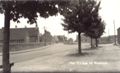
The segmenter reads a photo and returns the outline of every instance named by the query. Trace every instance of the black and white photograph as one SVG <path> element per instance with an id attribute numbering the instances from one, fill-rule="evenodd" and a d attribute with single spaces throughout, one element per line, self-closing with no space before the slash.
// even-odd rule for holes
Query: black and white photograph
<path id="1" fill-rule="evenodd" d="M 0 0 L 0 73 L 120 73 L 120 0 Z"/>

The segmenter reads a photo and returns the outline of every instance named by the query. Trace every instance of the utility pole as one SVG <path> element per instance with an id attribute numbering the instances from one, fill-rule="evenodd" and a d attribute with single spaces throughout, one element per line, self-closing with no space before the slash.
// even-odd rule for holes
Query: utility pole
<path id="1" fill-rule="evenodd" d="M 38 44 L 40 40 L 40 36 L 38 24 L 36 23 L 35 27 L 38 31 L 37 36 L 37 40 L 36 40 Z"/>
<path id="2" fill-rule="evenodd" d="M 46 30 L 44 25 L 44 33 L 45 37 L 43 38 L 45 38 L 44 43 L 46 47 Z"/>
<path id="3" fill-rule="evenodd" d="M 113 21 L 114 27 L 114 45 L 118 45 L 116 43 L 116 34 L 115 29 L 116 31 L 115 26 L 115 21 Z"/>
<path id="4" fill-rule="evenodd" d="M 108 43 L 110 43 L 110 39 L 109 28 L 108 29 Z"/>

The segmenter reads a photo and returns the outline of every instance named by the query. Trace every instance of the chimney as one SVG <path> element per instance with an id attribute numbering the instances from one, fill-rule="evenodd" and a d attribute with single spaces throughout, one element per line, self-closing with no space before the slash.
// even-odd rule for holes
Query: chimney
<path id="1" fill-rule="evenodd" d="M 17 28 L 17 25 L 15 25 L 15 28 Z"/>

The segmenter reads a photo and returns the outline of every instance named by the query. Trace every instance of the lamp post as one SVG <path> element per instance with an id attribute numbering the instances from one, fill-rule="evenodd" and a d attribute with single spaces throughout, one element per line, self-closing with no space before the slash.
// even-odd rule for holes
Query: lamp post
<path id="1" fill-rule="evenodd" d="M 114 27 L 114 45 L 118 45 L 116 43 L 116 39 L 115 28 L 115 21 L 113 21 Z"/>
<path id="2" fill-rule="evenodd" d="M 108 29 L 108 43 L 110 43 L 110 39 L 109 28 Z"/>

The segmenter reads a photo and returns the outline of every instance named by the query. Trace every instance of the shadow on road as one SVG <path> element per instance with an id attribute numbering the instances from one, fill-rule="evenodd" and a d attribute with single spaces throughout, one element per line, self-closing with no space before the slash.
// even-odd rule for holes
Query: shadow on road
<path id="1" fill-rule="evenodd" d="M 85 51 L 90 50 L 97 50 L 105 46 L 97 46 L 99 47 L 95 47 L 91 48 L 92 47 L 81 49 L 83 50 L 87 50 Z"/>
<path id="2" fill-rule="evenodd" d="M 93 52 L 82 52 L 82 54 L 76 53 L 67 54 L 66 56 L 71 57 L 79 57 L 90 56 L 94 54 Z"/>

